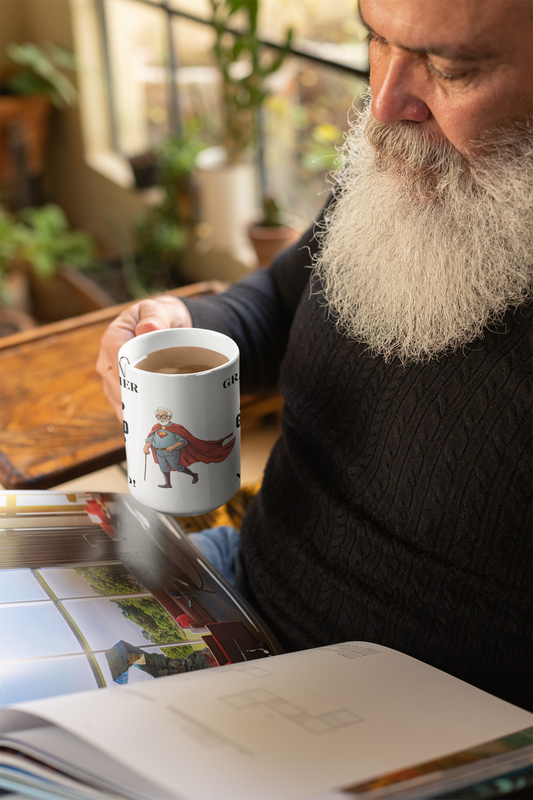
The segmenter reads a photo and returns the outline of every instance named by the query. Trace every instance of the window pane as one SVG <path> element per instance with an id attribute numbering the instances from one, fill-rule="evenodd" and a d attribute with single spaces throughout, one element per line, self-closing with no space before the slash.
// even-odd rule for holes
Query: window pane
<path id="1" fill-rule="evenodd" d="M 119 600 L 98 599 L 90 600 L 64 600 L 63 605 L 78 627 L 92 650 L 103 650 L 113 647 L 119 640 L 123 640 L 135 646 L 141 646 L 148 643 L 163 644 L 177 642 L 185 638 L 181 628 L 153 597 L 135 596 Z"/>
<path id="2" fill-rule="evenodd" d="M 267 101 L 264 118 L 265 138 L 265 162 L 267 177 L 267 193 L 273 193 L 285 208 L 298 210 L 307 219 L 313 218 L 325 202 L 328 187 L 327 174 L 336 168 L 336 146 L 342 143 L 343 133 L 348 129 L 348 118 L 352 104 L 361 107 L 361 95 L 366 87 L 360 79 L 345 72 L 304 60 L 294 58 L 289 60 L 276 78 L 276 89 Z"/>
<path id="3" fill-rule="evenodd" d="M 5 605 L 0 608 L 0 661 L 5 662 L 15 659 L 35 658 L 58 655 L 81 653 L 82 648 L 68 624 L 56 606 L 50 601 Z"/>
<path id="4" fill-rule="evenodd" d="M 366 87 L 361 79 L 344 70 L 321 65 L 310 59 L 290 57 L 270 79 L 271 96 L 267 101 L 263 116 L 266 190 L 278 197 L 285 208 L 300 210 L 306 220 L 315 215 L 325 200 L 326 174 L 335 167 L 336 145 L 342 141 L 352 103 L 361 104 L 360 98 Z M 134 0 L 106 0 L 115 102 L 117 109 L 120 150 L 131 155 L 156 147 L 171 133 L 171 111 L 168 62 L 168 32 L 166 14 Z M 295 29 L 294 45 L 307 52 L 364 70 L 368 68 L 368 50 L 353 0 L 261 0 L 260 35 L 281 42 L 288 25 Z M 171 25 L 176 71 L 174 75 L 179 118 L 186 131 L 188 122 L 195 121 L 207 144 L 220 144 L 222 127 L 221 78 L 212 55 L 214 34 L 210 26 L 174 15 Z M 172 0 L 169 7 L 207 19 L 211 16 L 210 0 Z"/>
<path id="5" fill-rule="evenodd" d="M 2 579 L 0 583 L 0 603 L 12 603 L 41 600 L 47 599 L 47 595 L 35 576 L 30 569 L 21 569 L 19 570 L 2 570 Z"/>
<path id="6" fill-rule="evenodd" d="M 214 61 L 212 53 L 215 37 L 211 27 L 190 21 L 184 18 L 175 17 L 172 23 L 173 39 L 175 51 L 175 61 L 178 66 L 176 79 L 178 91 L 179 110 L 182 123 L 187 130 L 187 125 L 194 121 L 194 125 L 200 129 L 204 138 L 208 144 L 217 144 L 220 134 L 222 116 L 221 103 L 221 75 Z"/>
<path id="7" fill-rule="evenodd" d="M 185 12 L 204 19 L 211 19 L 211 7 L 210 0 L 169 0 L 169 7 L 178 10 Z"/>
<path id="8" fill-rule="evenodd" d="M 294 33 L 294 46 L 314 55 L 347 64 L 357 69 L 367 70 L 367 57 L 368 49 L 365 41 L 366 31 L 360 22 L 354 0 L 278 0 L 262 0 L 260 7 L 260 35 L 264 38 L 280 42 L 284 41 L 287 29 L 292 26 Z"/>
<path id="9" fill-rule="evenodd" d="M 327 173 L 334 168 L 336 155 L 335 145 L 341 142 L 343 133 L 348 128 L 348 115 L 353 102 L 360 107 L 360 97 L 366 87 L 360 79 L 345 71 L 320 65 L 311 60 L 293 57 L 286 60 L 281 70 L 270 78 L 272 95 L 267 102 L 263 118 L 265 141 L 266 190 L 276 195 L 284 208 L 298 210 L 307 219 L 312 218 L 323 205 Z M 363 41 L 365 32 L 358 19 L 353 0 L 343 0 L 334 4 L 327 0 L 261 0 L 260 34 L 268 39 L 281 41 L 288 26 L 295 28 L 295 45 L 321 57 L 334 59 L 363 70 L 368 68 L 368 47 Z M 179 18 L 175 20 L 175 39 L 181 74 L 179 81 L 181 110 L 184 117 L 200 119 L 203 130 L 208 132 L 208 139 L 216 143 L 221 122 L 220 95 L 220 78 L 213 64 L 211 49 L 214 37 L 211 29 Z M 175 7 L 193 14 L 199 13 L 196 0 L 174 0 Z"/>
<path id="10" fill-rule="evenodd" d="M 285 41 L 287 29 L 292 28 L 294 33 L 293 44 L 297 47 L 318 56 L 338 61 L 364 71 L 368 70 L 367 46 L 365 42 L 366 31 L 360 21 L 354 0 L 269 0 L 261 0 L 258 29 L 259 37 L 280 43 Z M 211 19 L 211 9 L 209 0 L 171 0 L 170 7 L 205 19 Z M 239 27 L 240 17 L 236 14 L 232 21 L 232 27 Z"/>
<path id="11" fill-rule="evenodd" d="M 163 12 L 133 0 L 106 0 L 106 10 L 111 70 L 119 149 L 130 156 L 141 153 L 159 144 L 169 133 L 168 75 L 167 66 L 168 60 L 166 18 Z"/>
<path id="12" fill-rule="evenodd" d="M 130 574 L 122 564 L 106 564 L 68 568 L 42 568 L 37 570 L 53 594 L 59 599 L 101 596 L 116 596 L 124 594 L 132 594 L 147 593 L 146 589 Z"/>
<path id="13" fill-rule="evenodd" d="M 97 688 L 97 683 L 93 672 L 85 655 L 56 658 L 39 659 L 27 661 L 16 661 L 5 664 L 0 664 L 0 706 L 42 698 L 89 690 Z"/>

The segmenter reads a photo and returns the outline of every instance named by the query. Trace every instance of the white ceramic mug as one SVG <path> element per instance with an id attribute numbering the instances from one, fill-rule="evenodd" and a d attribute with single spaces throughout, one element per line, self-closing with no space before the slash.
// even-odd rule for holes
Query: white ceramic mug
<path id="1" fill-rule="evenodd" d="M 126 343 L 119 351 L 119 366 L 129 489 L 134 497 L 148 507 L 167 514 L 184 516 L 201 514 L 218 508 L 230 499 L 240 487 L 240 422 L 239 351 L 235 341 L 215 331 L 193 328 L 159 330 L 138 336 Z M 166 374 L 139 369 L 139 363 L 154 352 L 177 347 L 201 347 L 227 358 L 227 362 L 204 371 L 187 374 Z"/>

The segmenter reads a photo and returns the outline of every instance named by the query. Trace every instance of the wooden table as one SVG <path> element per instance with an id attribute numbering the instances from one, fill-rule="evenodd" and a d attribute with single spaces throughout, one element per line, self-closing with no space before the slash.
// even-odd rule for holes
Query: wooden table
<path id="1" fill-rule="evenodd" d="M 48 488 L 125 460 L 124 442 L 122 428 L 104 394 L 95 367 L 101 337 L 110 321 L 129 304 L 122 304 L 0 339 L 0 482 L 8 489 Z M 267 414 L 281 406 L 279 396 L 243 399 L 243 416 Z M 219 292 L 226 287 L 220 281 L 207 281 L 173 290 L 173 294 L 188 297 Z"/>

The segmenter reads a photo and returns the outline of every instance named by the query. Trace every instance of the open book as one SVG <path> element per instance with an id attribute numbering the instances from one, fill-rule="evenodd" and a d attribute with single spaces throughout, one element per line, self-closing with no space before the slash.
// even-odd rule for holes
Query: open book
<path id="1" fill-rule="evenodd" d="M 506 777 L 507 785 L 522 786 L 532 779 L 533 715 L 405 655 L 373 643 L 352 642 L 283 655 L 272 633 L 192 545 L 178 521 L 145 509 L 127 495 L 64 495 L 48 492 L 8 492 L 0 494 L 0 662 L 0 788 L 42 798 L 134 798 L 138 800 L 241 800 L 360 797 L 450 797 L 459 788 Z"/>

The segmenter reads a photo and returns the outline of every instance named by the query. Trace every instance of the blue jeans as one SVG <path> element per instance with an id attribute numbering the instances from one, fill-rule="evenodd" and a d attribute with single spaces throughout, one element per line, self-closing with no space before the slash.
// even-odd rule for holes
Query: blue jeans
<path id="1" fill-rule="evenodd" d="M 238 531 L 230 526 L 219 526 L 210 529 L 206 529 L 198 533 L 190 533 L 189 537 L 205 557 L 242 596 L 246 597 L 245 585 L 239 556 L 240 550 L 240 536 Z"/>

